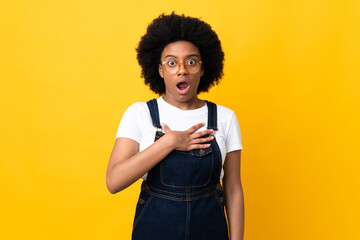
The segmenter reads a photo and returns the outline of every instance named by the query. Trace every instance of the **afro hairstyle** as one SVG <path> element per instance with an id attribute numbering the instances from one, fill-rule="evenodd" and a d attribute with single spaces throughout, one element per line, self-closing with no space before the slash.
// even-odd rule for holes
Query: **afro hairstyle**
<path id="1" fill-rule="evenodd" d="M 187 41 L 193 43 L 199 50 L 201 55 L 202 65 L 204 72 L 200 80 L 197 93 L 203 92 L 207 92 L 211 86 L 217 84 L 223 75 L 223 69 L 224 53 L 222 50 L 221 43 L 216 33 L 212 29 L 210 25 L 199 19 L 182 15 L 178 15 L 173 12 L 169 15 L 162 14 L 148 25 L 146 34 L 142 37 L 136 50 L 137 54 L 137 59 L 142 69 L 142 76 L 145 80 L 145 84 L 149 86 L 152 91 L 161 95 L 165 93 L 165 84 L 158 71 L 162 52 L 167 44 L 181 40 Z"/>

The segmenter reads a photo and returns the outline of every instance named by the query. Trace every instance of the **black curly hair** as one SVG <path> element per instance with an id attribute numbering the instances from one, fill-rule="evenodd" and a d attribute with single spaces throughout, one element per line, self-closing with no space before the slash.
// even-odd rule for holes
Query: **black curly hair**
<path id="1" fill-rule="evenodd" d="M 209 88 L 215 84 L 218 84 L 219 80 L 223 75 L 223 69 L 224 53 L 222 50 L 221 43 L 217 35 L 212 29 L 210 25 L 197 18 L 189 17 L 185 17 L 184 14 L 178 15 L 173 12 L 169 15 L 162 14 L 151 22 L 147 28 L 147 32 L 141 39 L 137 48 L 137 59 L 142 69 L 142 76 L 145 80 L 145 84 L 149 85 L 151 90 L 161 95 L 165 93 L 165 84 L 158 71 L 162 52 L 167 44 L 181 40 L 184 40 L 193 43 L 199 49 L 204 70 L 204 73 L 201 78 L 197 91 L 197 93 L 203 92 L 207 92 Z"/>

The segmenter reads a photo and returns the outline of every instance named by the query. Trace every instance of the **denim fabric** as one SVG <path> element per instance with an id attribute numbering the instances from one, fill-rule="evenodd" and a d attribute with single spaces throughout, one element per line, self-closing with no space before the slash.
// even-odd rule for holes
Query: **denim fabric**
<path id="1" fill-rule="evenodd" d="M 222 166 L 222 160 L 220 151 L 215 138 L 207 149 L 197 149 L 185 152 L 174 150 L 165 158 L 149 171 L 146 181 L 143 181 L 134 219 L 132 238 L 134 240 L 203 240 L 228 240 L 228 228 L 224 210 L 224 201 L 223 190 L 220 183 L 220 174 Z M 209 110 L 208 119 L 208 127 L 217 130 L 217 120 L 216 105 L 210 102 L 206 101 Z M 154 125 L 159 128 L 160 122 L 156 99 L 147 102 Z M 155 141 L 163 136 L 162 131 L 157 131 L 155 135 Z"/>

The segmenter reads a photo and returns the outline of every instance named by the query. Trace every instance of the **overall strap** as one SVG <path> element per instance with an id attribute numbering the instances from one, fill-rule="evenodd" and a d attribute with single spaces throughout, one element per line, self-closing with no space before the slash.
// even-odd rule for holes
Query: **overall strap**
<path id="1" fill-rule="evenodd" d="M 218 130 L 217 125 L 217 105 L 211 102 L 205 100 L 206 104 L 207 102 L 208 110 L 208 125 L 207 129 L 213 129 L 214 131 Z"/>
<path id="2" fill-rule="evenodd" d="M 147 105 L 149 109 L 153 124 L 153 126 L 161 129 L 159 114 L 157 102 L 157 101 L 154 97 L 154 99 L 148 101 L 147 104 Z"/>

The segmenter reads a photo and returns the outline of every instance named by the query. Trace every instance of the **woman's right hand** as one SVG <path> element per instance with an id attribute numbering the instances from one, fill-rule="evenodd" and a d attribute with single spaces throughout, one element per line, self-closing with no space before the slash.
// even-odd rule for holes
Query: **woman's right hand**
<path id="1" fill-rule="evenodd" d="M 204 122 L 193 126 L 185 131 L 173 131 L 165 124 L 163 124 L 163 128 L 166 134 L 151 145 L 139 153 L 139 143 L 131 139 L 124 137 L 117 138 L 112 152 L 110 158 L 107 171 L 106 183 L 109 190 L 113 194 L 126 188 L 136 181 L 147 172 L 166 157 L 172 150 L 187 151 L 194 149 L 208 148 L 210 144 L 204 144 L 214 139 L 212 136 L 201 138 L 204 135 L 212 133 L 213 129 L 209 129 L 194 133 L 199 129 L 204 126 Z"/>
<path id="2" fill-rule="evenodd" d="M 195 132 L 206 124 L 200 123 L 195 125 L 184 131 L 172 131 L 166 124 L 162 123 L 161 126 L 165 133 L 165 136 L 172 142 L 174 149 L 174 150 L 185 151 L 189 151 L 193 149 L 201 149 L 206 148 L 210 146 L 210 144 L 203 144 L 211 141 L 215 138 L 212 135 L 208 137 L 204 138 L 202 138 L 202 136 L 213 133 L 213 129 L 207 129 L 199 132 Z"/>

